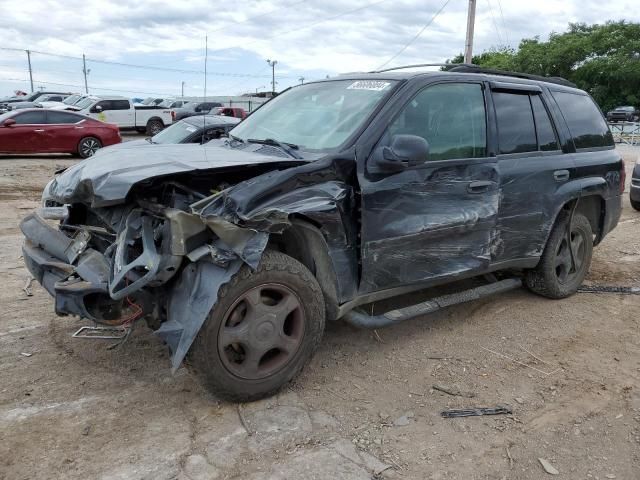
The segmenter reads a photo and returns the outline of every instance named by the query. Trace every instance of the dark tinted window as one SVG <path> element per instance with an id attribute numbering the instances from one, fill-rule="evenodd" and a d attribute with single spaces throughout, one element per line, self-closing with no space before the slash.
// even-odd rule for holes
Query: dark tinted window
<path id="1" fill-rule="evenodd" d="M 550 151 L 559 150 L 559 146 L 554 128 L 551 120 L 540 95 L 533 95 L 530 97 L 533 108 L 539 149 L 543 151 Z"/>
<path id="2" fill-rule="evenodd" d="M 47 112 L 47 123 L 52 124 L 73 124 L 80 121 L 84 118 L 70 113 L 55 111 L 52 110 Z"/>
<path id="3" fill-rule="evenodd" d="M 16 121 L 16 124 L 45 124 L 45 111 L 32 111 L 28 112 L 22 113 L 13 117 Z"/>
<path id="4" fill-rule="evenodd" d="M 537 151 L 537 145 L 536 134 L 532 109 L 528 94 L 520 94 L 501 92 L 493 92 L 494 102 L 496 109 L 499 143 L 499 151 L 503 154 L 517 153 Z"/>
<path id="5" fill-rule="evenodd" d="M 559 106 L 567 123 L 577 149 L 607 146 L 613 146 L 613 138 L 604 119 L 601 114 L 598 108 L 589 96 L 564 92 L 552 92 Z"/>
<path id="6" fill-rule="evenodd" d="M 49 101 L 53 101 L 60 102 L 64 99 L 63 98 L 62 96 L 51 96 L 46 100 Z"/>
<path id="7" fill-rule="evenodd" d="M 125 100 L 112 100 L 111 103 L 111 110 L 127 110 L 131 107 L 129 101 Z"/>
<path id="8" fill-rule="evenodd" d="M 104 100 L 97 103 L 91 108 L 91 112 L 96 112 L 98 111 L 98 107 L 101 107 L 101 111 L 103 111 L 112 110 L 111 105 L 111 101 Z"/>
<path id="9" fill-rule="evenodd" d="M 453 84 L 449 83 L 429 87 L 417 94 L 404 108 L 389 128 L 389 135 L 406 134 L 421 136 L 429 143 L 430 149 L 429 160 L 440 160 L 484 157 L 486 153 L 486 121 L 484 95 L 480 84 Z"/>

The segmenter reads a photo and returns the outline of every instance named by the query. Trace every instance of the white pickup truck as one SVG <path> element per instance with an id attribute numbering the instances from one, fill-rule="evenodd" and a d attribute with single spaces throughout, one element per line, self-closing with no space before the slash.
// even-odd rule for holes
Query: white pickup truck
<path id="1" fill-rule="evenodd" d="M 135 130 L 145 133 L 151 137 L 173 122 L 171 110 L 163 107 L 134 105 L 128 98 L 119 96 L 89 96 L 76 104 L 68 106 L 65 110 L 71 110 L 105 122 L 118 125 L 121 130 Z"/>

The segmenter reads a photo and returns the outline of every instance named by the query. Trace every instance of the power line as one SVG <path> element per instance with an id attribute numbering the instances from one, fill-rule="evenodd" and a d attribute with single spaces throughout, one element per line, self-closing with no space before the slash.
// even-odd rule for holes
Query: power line
<path id="1" fill-rule="evenodd" d="M 487 4 L 488 4 L 493 25 L 495 30 L 498 37 L 498 40 L 501 46 L 502 45 L 504 44 L 502 37 L 499 31 L 498 27 L 494 14 L 493 8 L 491 3 L 490 0 L 486 0 Z"/>
<path id="2" fill-rule="evenodd" d="M 502 22 L 507 43 L 509 46 L 511 43 L 509 37 L 508 30 L 504 16 L 501 0 L 497 0 L 498 2 L 499 9 Z"/>
<path id="3" fill-rule="evenodd" d="M 376 68 L 375 70 L 378 70 L 387 65 L 405 51 L 415 40 L 419 38 L 422 33 L 431 25 L 444 9 L 449 4 L 450 0 L 446 0 L 441 7 L 424 26 L 416 35 L 395 54 L 385 62 Z"/>
<path id="4" fill-rule="evenodd" d="M 169 97 L 173 97 L 176 95 L 172 94 L 153 92 L 147 92 L 130 90 L 120 89 L 114 89 L 99 87 L 92 87 L 92 90 L 130 93 L 138 94 L 151 95 L 164 96 Z M 62 83 L 54 82 L 42 81 L 34 79 L 34 84 L 41 84 L 57 86 L 78 88 L 82 90 L 84 87 L 83 85 Z M 0 78 L 0 81 L 15 82 L 23 82 L 28 83 L 29 79 L 5 78 Z"/>
<path id="5" fill-rule="evenodd" d="M 176 68 L 134 64 L 96 59 L 94 58 L 86 57 L 86 61 L 94 63 L 111 65 L 148 70 L 167 71 L 176 73 L 204 75 L 204 71 L 200 70 L 180 69 Z M 33 54 L 37 54 L 41 55 L 82 61 L 82 57 L 78 57 L 74 56 L 41 51 L 29 50 Z M 251 77 L 252 75 L 248 74 L 215 72 L 208 72 L 207 75 L 218 76 L 241 78 Z M 26 51 L 23 49 L 4 47 L 0 47 L 0 50 L 22 52 Z"/>

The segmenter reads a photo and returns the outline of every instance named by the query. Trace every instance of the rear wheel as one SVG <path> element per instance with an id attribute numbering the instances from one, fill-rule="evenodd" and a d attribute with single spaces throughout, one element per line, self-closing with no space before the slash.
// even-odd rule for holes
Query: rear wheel
<path id="1" fill-rule="evenodd" d="M 78 155 L 82 158 L 87 158 L 93 156 L 102 146 L 101 141 L 94 137 L 86 137 L 81 139 L 78 145 L 78 150 L 77 148 Z"/>
<path id="2" fill-rule="evenodd" d="M 245 266 L 220 290 L 218 301 L 210 313 L 192 347 L 189 356 L 189 364 L 194 372 L 215 395 L 233 401 L 251 401 L 273 394 L 297 375 L 311 358 L 322 337 L 325 319 L 324 312 L 324 301 L 318 282 L 304 265 L 292 258 L 279 252 L 266 251 L 256 271 Z"/>
<path id="3" fill-rule="evenodd" d="M 574 214 L 569 234 L 568 231 L 569 213 L 562 212 L 553 228 L 538 266 L 534 269 L 527 272 L 526 283 L 529 289 L 536 293 L 549 298 L 558 299 L 567 297 L 575 293 L 582 283 L 589 269 L 591 261 L 593 248 L 593 235 L 590 223 L 586 217 L 579 213 Z"/>
<path id="4" fill-rule="evenodd" d="M 152 119 L 150 120 L 149 120 L 146 127 L 146 131 L 147 135 L 152 136 L 156 135 L 158 133 L 162 130 L 164 129 L 164 125 L 162 121 L 158 119 Z"/>
<path id="5" fill-rule="evenodd" d="M 640 211 L 640 201 L 630 200 L 631 206 L 636 210 Z"/>

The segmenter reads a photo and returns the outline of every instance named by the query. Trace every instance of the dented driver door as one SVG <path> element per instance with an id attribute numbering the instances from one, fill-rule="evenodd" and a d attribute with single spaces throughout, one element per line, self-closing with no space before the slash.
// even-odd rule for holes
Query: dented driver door
<path id="1" fill-rule="evenodd" d="M 427 86 L 418 91 L 391 116 L 392 120 L 366 162 L 365 169 L 359 169 L 359 179 L 362 190 L 362 228 L 361 249 L 362 267 L 361 294 L 376 291 L 486 271 L 491 263 L 500 198 L 500 176 L 495 156 L 490 156 L 487 144 L 487 110 L 483 83 L 447 82 Z M 396 135 L 411 135 L 424 138 L 429 143 L 429 154 L 418 164 L 404 166 L 398 171 L 389 171 L 384 148 L 392 145 Z"/>

